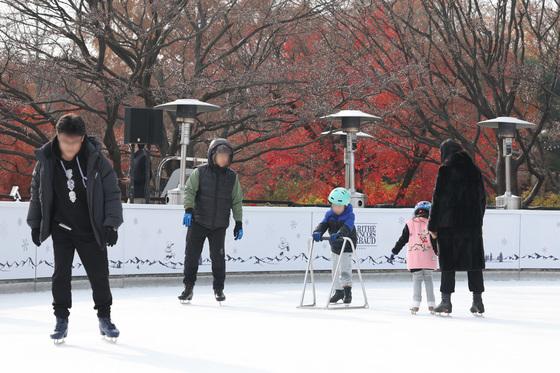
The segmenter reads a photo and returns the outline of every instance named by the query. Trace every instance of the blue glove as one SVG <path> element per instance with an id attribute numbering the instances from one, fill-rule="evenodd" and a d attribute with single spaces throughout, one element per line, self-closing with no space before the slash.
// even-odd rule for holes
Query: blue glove
<path id="1" fill-rule="evenodd" d="M 341 237 L 341 234 L 337 232 L 330 235 L 330 241 L 335 241 Z"/>
<path id="2" fill-rule="evenodd" d="M 192 224 L 192 213 L 188 212 L 185 212 L 183 219 L 183 225 L 187 227 L 190 227 Z"/>
<path id="3" fill-rule="evenodd" d="M 243 230 L 242 228 L 236 233 L 238 234 L 236 234 L 234 239 L 237 240 L 241 240 L 243 236 Z"/>
<path id="4" fill-rule="evenodd" d="M 316 242 L 320 242 L 322 237 L 322 233 L 317 231 L 315 232 L 313 232 L 312 236 L 314 241 Z"/>
<path id="5" fill-rule="evenodd" d="M 236 222 L 234 229 L 234 240 L 241 240 L 243 236 L 243 233 L 242 222 Z"/>

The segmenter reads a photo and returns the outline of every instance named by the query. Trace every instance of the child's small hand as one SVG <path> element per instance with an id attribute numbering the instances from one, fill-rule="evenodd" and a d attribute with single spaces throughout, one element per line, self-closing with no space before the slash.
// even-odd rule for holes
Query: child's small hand
<path id="1" fill-rule="evenodd" d="M 340 238 L 341 234 L 337 232 L 330 235 L 330 241 L 335 241 Z"/>
<path id="2" fill-rule="evenodd" d="M 433 232 L 431 231 L 429 232 L 431 236 L 433 239 L 437 239 L 437 232 Z"/>
<path id="3" fill-rule="evenodd" d="M 312 236 L 314 241 L 316 242 L 320 242 L 322 237 L 322 236 L 321 232 L 315 231 L 317 232 L 313 232 Z"/>

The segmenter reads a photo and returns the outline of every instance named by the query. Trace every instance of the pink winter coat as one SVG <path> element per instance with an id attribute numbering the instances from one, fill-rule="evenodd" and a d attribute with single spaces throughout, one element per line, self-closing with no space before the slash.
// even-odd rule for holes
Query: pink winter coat
<path id="1" fill-rule="evenodd" d="M 428 223 L 428 219 L 423 217 L 415 217 L 406 222 L 409 233 L 407 256 L 407 269 L 437 269 L 437 256 L 436 256 L 432 246 L 429 233 L 427 229 Z"/>

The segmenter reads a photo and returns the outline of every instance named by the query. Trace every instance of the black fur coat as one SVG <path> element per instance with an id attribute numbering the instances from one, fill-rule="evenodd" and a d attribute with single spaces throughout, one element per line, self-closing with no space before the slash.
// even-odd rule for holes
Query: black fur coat
<path id="1" fill-rule="evenodd" d="M 482 233 L 482 226 L 486 203 L 486 195 L 482 175 L 479 169 L 465 151 L 461 150 L 447 154 L 442 151 L 443 162 L 439 169 L 433 197 L 428 229 L 438 234 L 439 261 L 441 270 L 479 270 L 485 267 Z"/>

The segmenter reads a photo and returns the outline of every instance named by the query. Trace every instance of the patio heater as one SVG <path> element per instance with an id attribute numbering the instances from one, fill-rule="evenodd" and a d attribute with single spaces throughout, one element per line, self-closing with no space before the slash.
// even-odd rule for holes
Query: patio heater
<path id="1" fill-rule="evenodd" d="M 478 122 L 479 126 L 493 129 L 497 131 L 498 138 L 502 140 L 503 144 L 503 156 L 505 159 L 505 179 L 506 183 L 505 194 L 496 197 L 496 208 L 503 209 L 521 209 L 521 197 L 512 194 L 511 189 L 511 161 L 513 140 L 518 129 L 535 127 L 535 124 L 512 117 L 498 117 L 496 118 Z"/>
<path id="2" fill-rule="evenodd" d="M 336 113 L 321 117 L 324 119 L 340 119 L 342 124 L 341 130 L 331 134 L 336 135 L 346 135 L 345 154 L 344 160 L 345 164 L 345 187 L 351 192 L 351 203 L 353 207 L 364 207 L 366 203 L 366 195 L 356 191 L 355 186 L 355 163 L 354 152 L 358 137 L 367 137 L 372 138 L 372 136 L 359 131 L 362 122 L 381 120 L 381 118 L 358 110 L 342 110 Z"/>
<path id="3" fill-rule="evenodd" d="M 197 114 L 219 110 L 219 106 L 200 101 L 196 99 L 179 99 L 174 101 L 166 103 L 156 106 L 156 108 L 160 108 L 167 111 L 175 112 L 176 116 L 176 120 L 181 126 L 181 138 L 180 142 L 181 146 L 180 155 L 180 169 L 179 184 L 178 188 L 168 191 L 168 204 L 182 204 L 184 197 L 185 175 L 186 169 L 187 147 L 190 142 L 190 138 L 191 128 L 194 123 Z"/>

